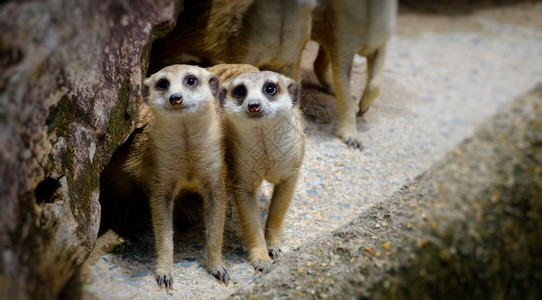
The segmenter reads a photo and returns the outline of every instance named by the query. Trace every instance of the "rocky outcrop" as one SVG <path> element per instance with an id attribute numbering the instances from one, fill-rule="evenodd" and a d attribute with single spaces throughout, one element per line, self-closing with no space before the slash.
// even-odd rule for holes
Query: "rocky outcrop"
<path id="1" fill-rule="evenodd" d="M 542 294 L 542 166 L 542 84 L 530 93 L 512 102 L 486 123 L 471 137 L 459 145 L 440 162 L 382 203 L 373 207 L 348 224 L 331 233 L 288 253 L 252 283 L 236 292 L 231 298 L 261 298 L 268 299 L 315 298 L 428 299 L 471 299 L 538 299 Z"/>
<path id="2" fill-rule="evenodd" d="M 147 67 L 151 41 L 173 27 L 180 5 L 175 0 L 107 1 L 78 0 L 74 1 L 49 0 L 45 1 L 11 1 L 0 3 L 0 207 L 0 299 L 55 298 L 74 271 L 88 255 L 94 244 L 100 224 L 99 176 L 115 149 L 124 141 L 131 130 L 140 86 Z"/>

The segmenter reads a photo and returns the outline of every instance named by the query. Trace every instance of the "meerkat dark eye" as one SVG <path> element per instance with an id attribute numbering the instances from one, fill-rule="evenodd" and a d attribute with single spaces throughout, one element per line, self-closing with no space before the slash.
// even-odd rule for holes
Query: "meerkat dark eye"
<path id="1" fill-rule="evenodd" d="M 232 90 L 232 96 L 238 100 L 242 100 L 246 97 L 247 93 L 246 87 L 243 85 L 239 85 Z"/>
<path id="2" fill-rule="evenodd" d="M 277 88 L 275 84 L 271 83 L 267 83 L 264 87 L 264 92 L 269 95 L 272 96 L 274 96 L 277 92 L 278 89 Z"/>
<path id="3" fill-rule="evenodd" d="M 194 86 L 198 83 L 198 79 L 194 76 L 190 75 L 185 78 L 185 84 L 189 86 Z"/>
<path id="4" fill-rule="evenodd" d="M 161 91 L 166 91 L 169 87 L 170 83 L 168 79 L 163 78 L 159 80 L 158 81 L 156 84 L 156 88 Z"/>

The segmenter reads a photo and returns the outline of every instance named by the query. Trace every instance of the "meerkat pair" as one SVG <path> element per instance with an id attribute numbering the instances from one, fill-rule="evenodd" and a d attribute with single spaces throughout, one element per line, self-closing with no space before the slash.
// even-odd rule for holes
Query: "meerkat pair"
<path id="1" fill-rule="evenodd" d="M 397 0 L 283 0 L 279 1 L 259 0 L 214 0 L 210 1 L 187 1 L 174 30 L 164 38 L 155 42 L 151 56 L 151 69 L 156 69 L 168 64 L 190 62 L 196 61 L 200 64 L 209 65 L 220 63 L 238 63 L 251 64 L 261 69 L 276 71 L 300 82 L 300 71 L 301 55 L 306 43 L 311 39 L 317 41 L 320 45 L 319 54 L 314 63 L 314 71 L 324 88 L 335 95 L 339 120 L 337 134 L 348 146 L 363 149 L 362 140 L 358 133 L 356 125 L 356 113 L 351 94 L 350 78 L 354 55 L 358 54 L 367 58 L 367 81 L 359 105 L 358 116 L 366 112 L 379 94 L 383 75 L 386 46 L 394 27 L 397 10 Z"/>
<path id="2" fill-rule="evenodd" d="M 280 237 L 282 221 L 293 194 L 304 152 L 305 139 L 300 122 L 300 114 L 297 108 L 299 89 L 294 81 L 279 74 L 271 72 L 245 73 L 260 71 L 248 65 L 234 66 L 222 66 L 214 69 L 227 84 L 220 91 L 220 109 L 217 98 L 220 85 L 218 76 L 200 67 L 184 65 L 172 65 L 161 70 L 145 80 L 142 90 L 142 95 L 146 104 L 141 105 L 136 126 L 141 132 L 135 134 L 127 152 L 117 164 L 122 166 L 122 171 L 139 183 L 143 185 L 149 196 L 157 257 L 155 273 L 158 285 L 170 290 L 173 285 L 173 221 L 174 201 L 181 191 L 191 190 L 203 195 L 206 244 L 204 255 L 206 269 L 226 285 L 231 280 L 222 262 L 222 247 L 227 198 L 225 182 L 228 178 L 249 248 L 249 259 L 257 270 L 263 270 L 272 263 L 269 253 L 274 257 L 280 255 Z M 255 193 L 264 178 L 276 185 L 266 225 L 265 238 L 259 218 Z M 226 174 L 226 163 L 230 171 Z"/>

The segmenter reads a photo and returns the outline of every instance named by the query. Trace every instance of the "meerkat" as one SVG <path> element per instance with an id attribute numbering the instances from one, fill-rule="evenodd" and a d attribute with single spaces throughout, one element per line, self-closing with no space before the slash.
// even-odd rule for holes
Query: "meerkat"
<path id="1" fill-rule="evenodd" d="M 149 193 L 152 220 L 157 252 L 156 277 L 159 286 L 170 290 L 173 285 L 172 271 L 173 265 L 173 211 L 175 198 L 182 191 L 193 191 L 202 195 L 203 201 L 206 247 L 204 252 L 205 266 L 208 271 L 227 285 L 230 279 L 222 260 L 222 244 L 227 201 L 227 194 L 225 185 L 226 169 L 224 158 L 224 143 L 218 110 L 217 97 L 220 82 L 217 76 L 200 67 L 184 65 L 172 65 L 161 70 L 145 80 L 142 89 L 142 95 L 145 103 L 139 113 L 144 133 L 134 140 L 124 166 L 124 171 L 145 185 Z"/>
<path id="2" fill-rule="evenodd" d="M 350 74 L 354 57 L 356 53 L 367 58 L 367 82 L 359 106 L 358 117 L 366 112 L 380 92 L 384 66 L 386 46 L 394 28 L 397 11 L 397 0 L 389 0 L 373 1 L 367 0 L 322 0 L 322 4 L 314 8 L 311 38 L 320 44 L 319 52 L 314 64 L 314 70 L 320 82 L 331 92 L 335 93 L 340 122 L 337 134 L 348 145 L 364 149 L 356 128 L 356 114 L 352 100 L 350 82 Z M 331 70 L 327 67 L 331 64 Z"/>
<path id="3" fill-rule="evenodd" d="M 311 12 L 316 4 L 316 0 L 282 0 L 278 1 L 260 0 L 240 0 L 236 1 L 222 0 L 210 1 L 185 1 L 184 10 L 180 15 L 176 27 L 164 38 L 155 42 L 151 55 L 151 70 L 173 63 L 186 63 L 185 58 L 192 58 L 189 62 L 208 66 L 222 63 L 235 64 L 251 64 L 263 70 L 272 70 L 283 74 L 299 82 L 301 55 L 307 42 L 310 38 L 311 26 Z"/>
<path id="4" fill-rule="evenodd" d="M 239 75 L 237 71 L 226 72 L 227 75 L 236 74 L 226 79 L 219 96 L 226 133 L 226 159 L 233 197 L 248 248 L 248 259 L 257 271 L 263 271 L 274 261 L 270 258 L 275 258 L 281 255 L 281 240 L 282 224 L 290 202 L 293 197 L 305 151 L 305 136 L 303 131 L 301 113 L 298 107 L 299 95 L 299 85 L 293 80 L 275 72 L 267 71 L 257 72 L 253 69 Z M 256 194 L 264 179 L 273 184 L 274 188 L 264 229 L 261 223 Z"/>

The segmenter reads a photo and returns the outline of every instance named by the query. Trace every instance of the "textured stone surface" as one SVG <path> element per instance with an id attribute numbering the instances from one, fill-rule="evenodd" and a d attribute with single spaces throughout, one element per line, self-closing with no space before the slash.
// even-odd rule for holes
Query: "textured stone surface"
<path id="1" fill-rule="evenodd" d="M 176 9 L 175 1 L 69 1 L 52 0 L 48 1 L 10 1 L 0 4 L 0 177 L 0 291 L 1 299 L 22 299 L 37 295 L 41 298 L 54 298 L 77 268 L 88 256 L 95 243 L 100 223 L 99 186 L 99 175 L 115 149 L 131 130 L 138 92 L 147 63 L 141 59 L 152 36 L 158 34 L 164 23 L 175 18 Z"/>

